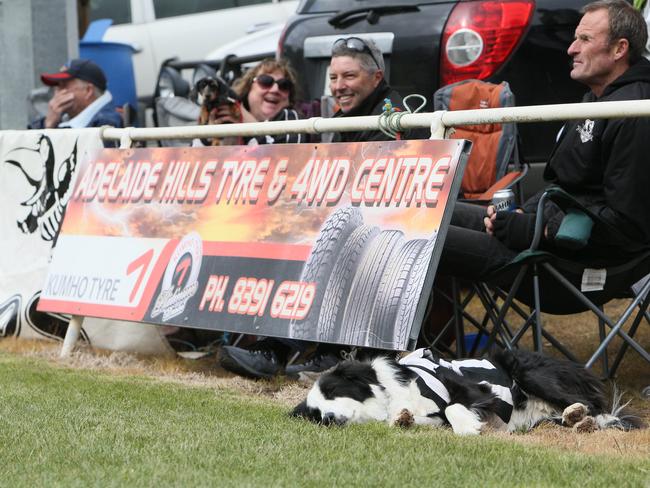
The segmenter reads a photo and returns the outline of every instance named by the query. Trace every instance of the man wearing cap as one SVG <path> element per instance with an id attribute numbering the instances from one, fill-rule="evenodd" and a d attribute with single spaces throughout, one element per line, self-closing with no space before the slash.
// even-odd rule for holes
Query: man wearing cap
<path id="1" fill-rule="evenodd" d="M 84 59 L 75 59 L 67 63 L 58 73 L 45 73 L 40 76 L 44 84 L 54 87 L 54 95 L 48 104 L 48 111 L 46 116 L 36 120 L 29 124 L 29 129 L 72 128 L 97 127 L 108 125 L 115 127 L 123 127 L 122 119 L 115 109 L 112 103 L 112 95 L 106 89 L 106 78 L 101 68 L 92 61 Z"/>

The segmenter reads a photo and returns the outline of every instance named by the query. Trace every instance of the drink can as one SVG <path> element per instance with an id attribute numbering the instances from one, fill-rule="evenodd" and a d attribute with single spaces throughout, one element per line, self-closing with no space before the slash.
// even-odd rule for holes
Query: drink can
<path id="1" fill-rule="evenodd" d="M 495 207 L 497 211 L 513 211 L 515 208 L 515 201 L 514 194 L 513 190 L 509 189 L 503 189 L 495 192 L 492 199 L 492 203 Z"/>

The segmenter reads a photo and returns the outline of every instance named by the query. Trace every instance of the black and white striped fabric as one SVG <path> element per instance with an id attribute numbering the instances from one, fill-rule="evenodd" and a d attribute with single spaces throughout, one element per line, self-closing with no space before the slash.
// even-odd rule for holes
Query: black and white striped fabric
<path id="1" fill-rule="evenodd" d="M 306 142 L 306 137 L 302 134 L 285 134 L 281 135 L 268 135 L 252 137 L 247 142 L 248 145 L 263 144 L 295 143 Z M 284 108 L 270 121 L 292 121 L 300 119 L 299 114 L 293 109 Z"/>
<path id="2" fill-rule="evenodd" d="M 435 402 L 442 412 L 450 403 L 450 396 L 447 389 L 437 376 L 436 371 L 440 368 L 445 368 L 453 371 L 457 374 L 478 383 L 488 385 L 499 400 L 499 406 L 496 413 L 505 423 L 509 422 L 512 413 L 513 403 L 511 387 L 513 382 L 508 375 L 486 359 L 473 359 L 448 361 L 435 357 L 429 349 L 418 349 L 400 360 L 399 363 L 409 368 L 418 375 L 417 384 L 423 396 Z"/>

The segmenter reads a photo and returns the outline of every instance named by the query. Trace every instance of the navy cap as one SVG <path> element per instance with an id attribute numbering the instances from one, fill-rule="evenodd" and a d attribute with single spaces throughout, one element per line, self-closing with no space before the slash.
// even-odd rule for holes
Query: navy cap
<path id="1" fill-rule="evenodd" d="M 106 78 L 101 68 L 91 60 L 83 59 L 74 59 L 62 67 L 60 71 L 56 73 L 47 73 L 41 74 L 41 79 L 43 83 L 50 86 L 54 86 L 63 81 L 77 78 L 91 83 L 102 91 L 106 90 Z"/>

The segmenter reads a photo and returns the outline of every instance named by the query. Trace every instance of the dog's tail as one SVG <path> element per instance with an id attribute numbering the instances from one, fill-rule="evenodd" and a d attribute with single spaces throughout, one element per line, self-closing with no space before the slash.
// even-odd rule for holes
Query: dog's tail
<path id="1" fill-rule="evenodd" d="M 638 414 L 628 407 L 630 401 L 623 403 L 623 392 L 618 389 L 615 383 L 612 384 L 612 404 L 610 413 L 605 413 L 594 417 L 600 428 L 614 428 L 627 431 L 637 429 L 644 429 L 648 427 Z"/>
<path id="2" fill-rule="evenodd" d="M 622 403 L 622 395 L 614 385 L 612 397 L 612 407 L 608 408 L 605 384 L 601 381 L 589 370 L 576 363 L 558 359 L 525 350 L 500 350 L 493 355 L 492 360 L 507 372 L 513 380 L 527 395 L 531 395 L 546 401 L 562 410 L 574 403 L 581 403 L 587 406 L 589 412 L 595 419 L 600 428 L 615 428 L 626 430 L 645 428 L 645 422 L 628 407 L 629 402 Z"/>

